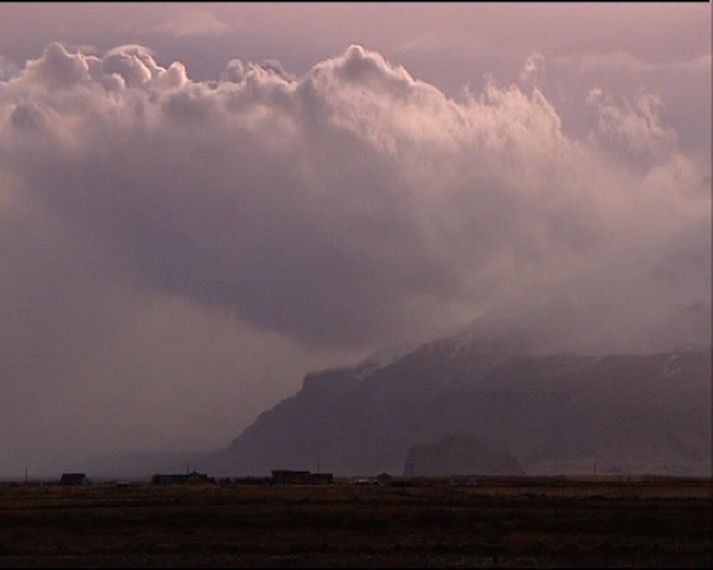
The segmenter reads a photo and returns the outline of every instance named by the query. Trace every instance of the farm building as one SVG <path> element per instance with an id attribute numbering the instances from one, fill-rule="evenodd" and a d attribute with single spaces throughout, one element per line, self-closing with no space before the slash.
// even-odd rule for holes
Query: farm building
<path id="1" fill-rule="evenodd" d="M 273 484 L 300 485 L 325 485 L 333 483 L 333 475 L 330 473 L 312 473 L 308 471 L 273 470 L 271 481 Z"/>
<path id="2" fill-rule="evenodd" d="M 382 473 L 376 477 L 376 480 L 379 485 L 389 485 L 393 483 L 393 477 L 386 473 Z"/>
<path id="3" fill-rule="evenodd" d="M 152 476 L 151 483 L 157 485 L 193 484 L 206 483 L 213 483 L 214 479 L 205 474 L 199 473 L 194 471 L 189 474 L 156 474 Z"/>
<path id="4" fill-rule="evenodd" d="M 63 473 L 58 484 L 63 485 L 73 485 L 71 486 L 84 485 L 91 483 L 84 473 Z"/>

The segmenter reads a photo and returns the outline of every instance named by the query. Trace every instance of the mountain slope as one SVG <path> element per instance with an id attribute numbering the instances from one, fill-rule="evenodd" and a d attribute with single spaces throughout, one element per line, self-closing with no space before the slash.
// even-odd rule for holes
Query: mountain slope
<path id="1" fill-rule="evenodd" d="M 431 477 L 442 476 L 478 474 L 483 475 L 523 475 L 522 469 L 510 454 L 496 452 L 481 441 L 471 437 L 451 436 L 435 444 L 425 444 L 412 447 L 407 454 L 404 474 L 410 476 L 427 476 Z"/>
<path id="2" fill-rule="evenodd" d="M 229 475 L 263 474 L 277 468 L 314 469 L 318 462 L 322 468 L 340 474 L 402 473 L 409 448 L 456 435 L 477 438 L 499 453 L 512 453 L 527 474 L 591 472 L 594 462 L 601 472 L 651 472 L 706 475 L 710 468 L 710 396 L 711 347 L 650 355 L 535 355 L 528 335 L 507 333 L 495 338 L 446 338 L 422 346 L 381 367 L 367 364 L 306 375 L 302 391 L 262 415 L 207 466 L 212 472 Z"/>

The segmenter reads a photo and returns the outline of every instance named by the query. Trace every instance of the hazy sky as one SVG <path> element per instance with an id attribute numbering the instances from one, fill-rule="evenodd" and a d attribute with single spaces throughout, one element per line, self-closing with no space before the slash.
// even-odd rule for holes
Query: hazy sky
<path id="1" fill-rule="evenodd" d="M 217 4 L 0 4 L 0 475 L 62 466 L 91 453 L 130 449 L 189 449 L 222 447 L 263 410 L 296 391 L 306 370 L 353 361 L 380 347 L 425 338 L 484 314 L 516 316 L 568 341 L 557 348 L 577 350 L 611 340 L 623 341 L 663 328 L 687 339 L 686 315 L 707 313 L 711 288 L 711 4 Z M 710 316 L 702 334 L 710 339 Z"/>

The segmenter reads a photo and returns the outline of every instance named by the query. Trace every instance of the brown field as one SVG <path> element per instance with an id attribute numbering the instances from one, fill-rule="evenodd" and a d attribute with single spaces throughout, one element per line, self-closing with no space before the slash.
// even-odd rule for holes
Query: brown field
<path id="1" fill-rule="evenodd" d="M 577 566 L 654 567 L 658 566 L 709 567 L 713 564 L 713 487 L 710 481 L 662 481 L 632 483 L 608 481 L 532 481 L 512 480 L 385 486 L 254 486 L 230 484 L 154 487 L 147 485 L 120 487 L 108 484 L 72 488 L 53 485 L 0 485 L 0 567 L 127 567 L 209 566 L 374 567 Z"/>

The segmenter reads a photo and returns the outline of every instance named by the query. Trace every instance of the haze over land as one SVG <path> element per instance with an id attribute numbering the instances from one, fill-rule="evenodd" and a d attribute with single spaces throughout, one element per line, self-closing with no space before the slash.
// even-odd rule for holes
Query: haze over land
<path id="1" fill-rule="evenodd" d="M 36 471 L 58 470 L 86 455 L 134 449 L 177 450 L 224 447 L 261 412 L 296 392 L 306 371 L 359 361 L 377 349 L 429 340 L 482 316 L 537 334 L 545 354 L 657 353 L 711 345 L 711 103 L 710 6 L 309 6 L 92 6 L 79 17 L 78 6 L 0 6 L 0 475 L 19 475 L 27 464 Z"/>

